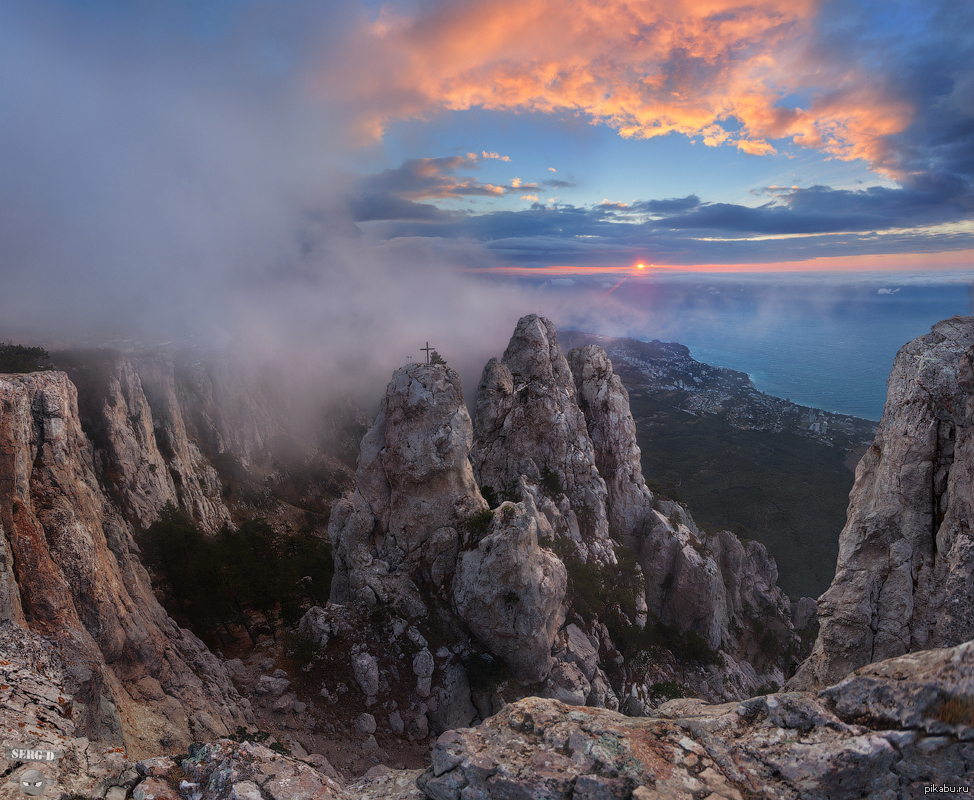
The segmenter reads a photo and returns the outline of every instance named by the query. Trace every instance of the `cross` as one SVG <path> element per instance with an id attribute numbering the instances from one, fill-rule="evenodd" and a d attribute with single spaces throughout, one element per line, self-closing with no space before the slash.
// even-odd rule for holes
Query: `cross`
<path id="1" fill-rule="evenodd" d="M 429 358 L 430 358 L 429 354 L 432 349 L 435 349 L 430 347 L 428 341 L 426 343 L 426 347 L 424 348 L 420 348 L 420 350 L 426 351 L 426 361 L 427 365 L 430 363 Z"/>

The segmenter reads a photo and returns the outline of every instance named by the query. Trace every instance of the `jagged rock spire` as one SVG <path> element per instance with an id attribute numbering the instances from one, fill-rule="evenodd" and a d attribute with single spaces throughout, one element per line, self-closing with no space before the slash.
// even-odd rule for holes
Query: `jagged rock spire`
<path id="1" fill-rule="evenodd" d="M 974 638 L 974 503 L 974 317 L 954 317 L 936 324 L 930 333 L 906 344 L 897 354 L 889 381 L 886 405 L 874 443 L 858 465 L 846 524 L 841 534 L 835 579 L 817 604 L 821 630 L 812 654 L 789 684 L 799 689 L 828 685 L 867 663 L 926 648 L 952 646 Z"/>

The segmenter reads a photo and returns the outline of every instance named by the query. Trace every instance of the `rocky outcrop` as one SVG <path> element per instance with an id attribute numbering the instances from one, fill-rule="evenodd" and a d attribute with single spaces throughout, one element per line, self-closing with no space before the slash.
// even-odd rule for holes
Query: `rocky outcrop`
<path id="1" fill-rule="evenodd" d="M 634 719 L 603 709 L 575 708 L 553 700 L 529 698 L 513 703 L 475 729 L 449 731 L 438 738 L 430 767 L 417 782 L 429 798 L 492 797 L 631 797 L 637 800 L 704 797 L 834 799 L 860 797 L 892 798 L 920 796 L 932 786 L 970 787 L 974 770 L 974 642 L 950 650 L 929 652 L 878 663 L 821 693 L 780 693 L 714 707 L 698 700 L 674 700 L 660 707 L 653 717 Z"/>
<path id="2" fill-rule="evenodd" d="M 603 349 L 596 345 L 588 345 L 569 351 L 568 361 L 574 380 L 578 404 L 584 415 L 588 433 L 592 440 L 597 468 L 607 487 L 607 507 L 609 523 L 620 536 L 632 537 L 645 535 L 654 528 L 661 527 L 661 521 L 652 509 L 653 495 L 646 486 L 640 463 L 641 452 L 636 442 L 636 428 L 630 409 L 628 392 L 614 371 L 611 362 Z"/>
<path id="3" fill-rule="evenodd" d="M 221 495 L 221 482 L 216 471 L 204 456 L 196 439 L 190 435 L 191 424 L 183 410 L 189 407 L 177 382 L 172 356 L 168 352 L 132 359 L 119 359 L 113 366 L 113 380 L 109 380 L 109 392 L 101 411 L 105 431 L 103 455 L 108 470 L 116 469 L 121 479 L 120 490 L 124 502 L 131 506 L 137 524 L 146 525 L 154 521 L 165 502 L 176 498 L 179 506 L 207 532 L 216 532 L 232 519 Z M 220 452 L 222 442 L 215 442 L 211 452 Z M 212 387 L 207 383 L 201 389 L 205 392 Z M 143 496 L 150 502 L 135 502 Z"/>
<path id="4" fill-rule="evenodd" d="M 812 654 L 789 685 L 798 688 L 821 687 L 870 662 L 925 648 L 949 646 L 974 638 L 974 535 L 974 368 L 974 317 L 955 317 L 935 325 L 930 333 L 909 343 L 898 352 L 888 384 L 887 402 L 875 441 L 858 466 L 846 524 L 842 532 L 835 579 L 818 602 L 820 632 Z"/>
<path id="5" fill-rule="evenodd" d="M 538 545 L 539 525 L 547 530 L 547 520 L 539 515 L 531 500 L 506 506 L 491 515 L 475 483 L 469 457 L 473 427 L 465 407 L 457 373 L 444 366 L 411 364 L 397 371 L 387 389 L 379 416 L 363 440 L 355 491 L 335 505 L 329 530 L 335 549 L 336 572 L 331 597 L 333 603 L 387 604 L 409 619 L 426 615 L 442 589 L 449 602 L 439 611 L 457 615 L 449 623 L 461 630 L 466 624 L 476 637 L 506 662 L 518 681 L 541 681 L 550 669 L 550 646 L 564 617 L 565 569 L 555 556 Z M 432 689 L 427 678 L 421 696 L 427 697 Z"/>
<path id="6" fill-rule="evenodd" d="M 606 564 L 616 564 L 608 528 L 607 489 L 596 465 L 596 453 L 578 402 L 572 373 L 558 343 L 553 323 L 534 314 L 521 318 L 500 363 L 492 358 L 485 367 L 477 392 L 475 442 L 472 458 L 477 481 L 500 499 L 519 499 L 518 486 L 522 475 L 532 487 L 537 508 L 547 516 L 556 535 L 570 541 L 583 560 L 593 559 Z"/>
<path id="7" fill-rule="evenodd" d="M 566 567 L 550 550 L 542 549 L 538 543 L 538 527 L 548 522 L 536 512 L 531 497 L 527 495 L 526 500 L 517 504 L 505 503 L 497 509 L 486 534 L 473 549 L 468 549 L 461 554 L 454 583 L 453 596 L 459 616 L 469 625 L 471 632 L 495 654 L 503 659 L 517 680 L 528 683 L 544 680 L 552 666 L 552 643 L 565 618 L 564 602 L 567 583 Z"/>
<path id="8" fill-rule="evenodd" d="M 521 684 L 543 683 L 538 691 L 573 702 L 618 707 L 624 693 L 634 714 L 646 708 L 654 685 L 678 680 L 709 698 L 726 699 L 784 680 L 784 653 L 792 637 L 787 600 L 777 587 L 774 562 L 760 544 L 743 545 L 731 534 L 704 535 L 680 505 L 655 499 L 643 480 L 628 396 L 600 347 L 585 347 L 564 357 L 551 322 L 533 315 L 520 320 L 502 360 L 487 363 L 478 391 L 476 423 L 470 424 L 456 373 L 444 366 L 411 364 L 397 370 L 387 388 L 380 414 L 362 442 L 355 489 L 333 507 L 329 529 L 337 563 L 329 611 L 310 612 L 302 629 L 355 628 L 352 608 L 378 608 L 414 624 L 429 618 L 468 661 L 482 645 Z M 437 730 L 450 723 L 435 707 L 438 690 L 446 690 L 447 672 L 431 667 L 436 640 L 427 651 L 410 652 L 417 681 L 408 687 L 409 712 L 431 721 Z M 620 647 L 633 653 L 634 645 L 612 640 L 605 624 L 633 639 L 648 622 L 657 636 L 684 643 L 680 658 L 709 666 L 687 671 L 675 665 L 625 663 Z M 375 691 L 365 691 L 369 704 L 401 677 L 377 655 Z M 494 704 L 487 691 L 476 700 L 487 714 Z M 575 636 L 561 630 L 571 610 Z"/>
<path id="9" fill-rule="evenodd" d="M 202 796 L 209 800 L 334 800 L 344 800 L 348 797 L 340 785 L 322 772 L 296 759 L 277 753 L 262 745 L 247 741 L 239 743 L 224 740 L 202 745 L 197 744 L 190 747 L 189 757 L 181 760 L 180 764 L 187 777 L 180 782 L 181 793 L 190 796 Z M 161 779 L 150 776 L 138 786 L 145 787 L 150 780 L 159 782 L 152 789 L 163 792 L 169 785 Z M 174 798 L 180 797 L 173 791 Z"/>
<path id="10" fill-rule="evenodd" d="M 122 775 L 126 766 L 121 752 L 110 744 L 93 743 L 78 733 L 73 718 L 73 699 L 65 690 L 66 667 L 56 647 L 40 636 L 7 621 L 0 623 L 0 756 L 0 799 L 11 800 L 23 797 L 19 781 L 27 770 L 36 769 L 46 782 L 57 786 L 61 791 L 87 796 L 102 793 Z M 25 748 L 54 753 L 54 760 L 30 761 L 7 758 L 8 750 Z"/>
<path id="11" fill-rule="evenodd" d="M 678 504 L 653 497 L 644 480 L 628 394 L 602 347 L 591 344 L 574 349 L 567 355 L 578 397 L 593 444 L 599 473 L 606 481 L 608 519 L 616 536 L 636 554 L 645 579 L 645 604 L 653 619 L 682 633 L 700 636 L 712 650 L 723 652 L 726 663 L 723 673 L 694 681 L 697 689 L 707 696 L 728 698 L 745 694 L 764 684 L 782 684 L 786 665 L 781 655 L 795 642 L 787 598 L 777 585 L 777 567 L 763 545 L 752 541 L 745 546 L 731 532 L 705 533 L 697 528 L 689 512 Z"/>
<path id="12" fill-rule="evenodd" d="M 435 589 L 452 579 L 465 522 L 488 508 L 479 492 L 468 460 L 473 426 L 464 404 L 458 374 L 447 367 L 412 364 L 397 370 L 387 389 L 379 416 L 363 440 L 357 475 L 357 489 L 337 502 L 332 512 L 329 533 L 335 549 L 336 574 L 332 585 L 331 602 L 359 601 L 373 606 L 377 601 L 405 603 L 408 616 L 422 614 L 425 607 L 410 573 L 419 569 L 422 579 Z"/>
<path id="13" fill-rule="evenodd" d="M 240 699 L 221 665 L 192 634 L 177 627 L 156 601 L 129 526 L 102 491 L 95 473 L 91 445 L 81 429 L 75 389 L 64 373 L 0 376 L 0 509 L 5 567 L 1 572 L 4 619 L 20 627 L 45 635 L 58 645 L 66 665 L 65 690 L 73 696 L 73 718 L 78 734 L 100 742 L 121 745 L 138 754 L 225 733 L 229 726 L 245 722 Z"/>

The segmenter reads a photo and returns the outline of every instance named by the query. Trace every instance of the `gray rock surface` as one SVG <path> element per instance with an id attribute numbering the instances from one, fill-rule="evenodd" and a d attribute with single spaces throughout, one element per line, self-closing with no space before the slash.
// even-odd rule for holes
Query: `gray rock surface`
<path id="1" fill-rule="evenodd" d="M 668 501 L 655 501 L 642 476 L 635 426 L 626 390 L 601 346 L 590 344 L 572 350 L 568 356 L 578 398 L 593 443 L 599 472 L 606 479 L 608 517 L 618 537 L 636 553 L 646 581 L 646 607 L 653 618 L 682 632 L 698 634 L 715 650 L 722 650 L 737 661 L 754 663 L 758 645 L 770 629 L 777 642 L 774 649 L 783 653 L 792 637 L 787 597 L 777 587 L 777 568 L 764 546 L 753 542 L 745 546 L 727 531 L 710 536 L 697 529 L 688 510 Z M 726 685 L 731 694 L 756 689 L 755 679 L 762 683 L 783 681 L 783 662 L 764 667 L 762 675 L 744 676 Z M 754 618 L 762 620 L 762 630 L 755 630 Z"/>
<path id="2" fill-rule="evenodd" d="M 469 626 L 473 634 L 505 662 L 517 680 L 530 683 L 543 680 L 552 666 L 551 647 L 565 616 L 564 601 L 567 583 L 567 575 L 564 565 L 551 551 L 541 548 L 538 542 L 539 516 L 529 495 L 526 500 L 517 504 L 505 503 L 496 510 L 487 532 L 474 549 L 465 550 L 461 555 L 453 587 L 453 596 L 458 614 Z"/>
<path id="3" fill-rule="evenodd" d="M 621 536 L 644 535 L 661 524 L 652 508 L 652 494 L 646 486 L 641 467 L 641 453 L 636 441 L 636 427 L 630 410 L 628 392 L 614 371 L 611 362 L 603 349 L 596 345 L 587 345 L 569 352 L 567 358 L 574 380 L 578 404 L 584 415 L 588 432 L 593 444 L 596 466 L 607 487 L 607 510 L 609 523 Z"/>
<path id="4" fill-rule="evenodd" d="M 472 440 L 472 424 L 464 403 L 458 375 L 448 367 L 412 364 L 398 369 L 387 388 L 378 418 L 363 440 L 354 493 L 343 498 L 334 508 L 328 531 L 335 548 L 336 573 L 332 586 L 331 602 L 340 603 L 352 600 L 373 604 L 379 599 L 399 598 L 412 617 L 425 610 L 408 575 L 417 567 L 434 589 L 451 578 L 459 546 L 459 530 L 465 521 L 487 507 L 477 488 L 468 459 Z"/>
<path id="5" fill-rule="evenodd" d="M 714 707 L 696 699 L 670 701 L 649 717 L 632 719 L 607 710 L 569 706 L 552 699 L 526 698 L 510 705 L 477 728 L 446 732 L 436 741 L 431 766 L 417 782 L 429 798 L 514 797 L 576 798 L 581 797 L 629 797 L 645 800 L 708 798 L 800 798 L 814 800 L 867 797 L 888 799 L 920 797 L 932 784 L 970 787 L 974 779 L 974 694 L 974 642 L 949 650 L 924 653 L 875 664 L 817 696 L 811 693 L 780 693 Z"/>
<path id="6" fill-rule="evenodd" d="M 231 520 L 230 513 L 221 496 L 221 483 L 215 470 L 204 457 L 197 442 L 190 436 L 187 413 L 194 405 L 187 397 L 186 387 L 177 381 L 172 355 L 162 352 L 133 359 L 120 359 L 113 364 L 113 376 L 108 380 L 108 394 L 100 408 L 101 426 L 105 434 L 100 441 L 100 457 L 104 460 L 106 469 L 116 474 L 136 525 L 146 526 L 155 520 L 165 503 L 172 502 L 181 507 L 206 531 L 214 533 Z"/>
<path id="7" fill-rule="evenodd" d="M 347 800 L 347 795 L 338 783 L 323 773 L 296 759 L 281 755 L 259 744 L 247 742 L 241 744 L 222 740 L 204 745 L 193 745 L 190 749 L 189 757 L 182 760 L 181 765 L 186 774 L 188 783 L 196 784 L 205 800 L 229 800 L 234 797 L 252 797 L 278 800 Z"/>
<path id="8" fill-rule="evenodd" d="M 367 653 L 360 653 L 352 657 L 353 674 L 363 693 L 368 697 L 373 697 L 378 694 L 379 686 L 379 672 L 377 659 Z"/>
<path id="9" fill-rule="evenodd" d="M 608 565 L 616 562 L 608 532 L 607 488 L 596 466 L 596 455 L 577 397 L 571 370 L 558 342 L 554 325 L 546 319 L 532 314 L 521 319 L 500 362 L 492 358 L 485 367 L 478 389 L 476 404 L 475 446 L 471 455 L 479 484 L 510 500 L 524 499 L 517 486 L 522 476 L 545 495 L 545 503 L 537 492 L 534 499 L 540 511 L 548 516 L 556 534 L 569 537 L 582 558 L 591 557 Z"/>
<path id="10" fill-rule="evenodd" d="M 974 499 L 974 349 L 974 317 L 955 317 L 935 325 L 930 333 L 908 343 L 898 352 L 888 384 L 887 402 L 875 441 L 858 466 L 846 524 L 841 534 L 835 579 L 818 602 L 819 635 L 811 655 L 788 685 L 797 688 L 819 688 L 870 662 L 921 649 L 954 645 L 974 638 Z"/>
<path id="11" fill-rule="evenodd" d="M 74 697 L 73 718 L 79 734 L 100 742 L 124 745 L 135 756 L 157 751 L 161 741 L 189 744 L 194 738 L 218 736 L 246 721 L 239 708 L 240 699 L 223 664 L 192 634 L 177 627 L 155 599 L 129 525 L 102 491 L 96 475 L 91 445 L 81 428 L 75 387 L 62 372 L 49 372 L 0 377 L 0 519 L 8 568 L 0 572 L 6 618 L 20 627 L 41 632 L 56 642 L 67 665 L 64 690 Z"/>

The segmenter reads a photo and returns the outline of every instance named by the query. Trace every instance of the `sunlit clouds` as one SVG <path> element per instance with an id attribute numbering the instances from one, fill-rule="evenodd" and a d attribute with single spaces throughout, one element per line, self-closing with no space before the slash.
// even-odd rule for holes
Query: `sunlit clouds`
<path id="1" fill-rule="evenodd" d="M 399 14 L 390 6 L 355 39 L 354 46 L 371 67 L 357 59 L 348 86 L 363 98 L 361 124 L 378 137 L 391 119 L 473 108 L 578 115 L 594 123 L 612 126 L 622 137 L 649 138 L 677 132 L 711 146 L 731 146 L 755 155 L 774 155 L 782 144 L 822 150 L 839 159 L 864 158 L 880 170 L 896 170 L 888 158 L 884 139 L 907 128 L 915 108 L 885 77 L 871 73 L 852 53 L 839 54 L 818 46 L 814 22 L 820 5 L 812 0 L 771 0 L 755 3 L 740 0 L 615 2 L 535 0 L 474 0 L 425 4 L 412 14 Z M 335 92 L 335 77 L 324 71 L 317 76 L 323 91 Z"/>

